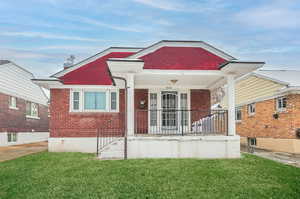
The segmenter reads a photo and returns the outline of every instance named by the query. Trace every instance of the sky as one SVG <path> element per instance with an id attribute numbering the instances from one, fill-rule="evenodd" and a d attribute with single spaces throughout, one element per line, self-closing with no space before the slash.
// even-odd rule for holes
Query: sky
<path id="1" fill-rule="evenodd" d="M 171 40 L 199 40 L 204 41 L 220 49 L 241 60 L 266 62 L 264 69 L 300 69 L 300 0 L 168 0 L 79 0 L 75 1 L 67 0 L 0 0 L 0 59 L 6 59 L 10 60 L 34 73 L 35 77 L 47 77 L 62 69 L 64 62 L 69 55 L 75 55 L 76 62 L 93 55 L 111 46 L 144 47 L 164 39 Z"/>

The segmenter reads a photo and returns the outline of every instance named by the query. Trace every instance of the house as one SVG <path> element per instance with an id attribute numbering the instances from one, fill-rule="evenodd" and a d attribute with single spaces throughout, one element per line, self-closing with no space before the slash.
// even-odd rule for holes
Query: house
<path id="1" fill-rule="evenodd" d="M 184 157 L 219 158 L 233 158 L 240 157 L 240 139 L 235 132 L 235 120 L 234 79 L 263 66 L 264 62 L 256 62 L 240 61 L 228 54 L 202 41 L 175 41 L 163 40 L 145 48 L 133 48 L 111 47 L 70 67 L 66 67 L 48 79 L 36 79 L 32 81 L 51 90 L 50 110 L 51 114 L 50 126 L 49 151 L 74 151 L 94 153 L 98 151 L 102 158 L 126 157 L 131 158 Z M 211 110 L 211 91 L 227 83 L 229 84 L 228 90 L 229 96 L 228 110 Z"/>
<path id="2" fill-rule="evenodd" d="M 300 154 L 300 77 L 300 71 L 286 70 L 259 70 L 244 76 L 236 81 L 236 126 L 237 132 L 241 137 L 241 144 L 246 145 L 251 145 L 257 148 L 265 149 L 275 151 L 294 153 Z M 222 102 L 226 105 L 226 99 Z"/>
<path id="3" fill-rule="evenodd" d="M 0 137 L 0 146 L 4 146 L 44 141 L 48 139 L 49 135 L 48 108 L 48 99 L 41 87 L 38 86 L 30 80 L 34 78 L 33 74 L 12 62 L 7 60 L 0 60 Z"/>

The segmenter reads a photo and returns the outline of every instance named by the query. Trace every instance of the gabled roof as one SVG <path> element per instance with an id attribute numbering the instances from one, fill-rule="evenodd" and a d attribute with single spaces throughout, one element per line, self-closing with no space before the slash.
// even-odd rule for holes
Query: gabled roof
<path id="1" fill-rule="evenodd" d="M 5 60 L 7 61 L 3 62 L 3 60 L 0 65 L 0 92 L 8 95 L 17 97 L 29 101 L 45 105 L 47 105 L 48 101 L 48 99 L 41 87 L 35 84 L 30 80 L 34 78 L 34 75 L 30 72 L 10 61 Z"/>
<path id="2" fill-rule="evenodd" d="M 199 47 L 212 53 L 228 61 L 231 60 L 235 60 L 235 58 L 221 50 L 216 48 L 205 42 L 201 41 L 197 41 L 179 40 L 162 40 L 148 47 L 143 49 L 129 57 L 127 58 L 132 58 L 134 59 L 139 58 L 157 50 L 158 49 L 162 47 Z"/>
<path id="3" fill-rule="evenodd" d="M 55 77 L 58 78 L 63 76 L 68 73 L 73 71 L 83 66 L 100 58 L 107 55 L 108 54 L 114 52 L 129 52 L 133 53 L 137 52 L 143 48 L 131 47 L 110 47 L 92 56 L 77 63 L 73 65 L 66 69 L 64 69 L 52 75 L 51 77 Z"/>

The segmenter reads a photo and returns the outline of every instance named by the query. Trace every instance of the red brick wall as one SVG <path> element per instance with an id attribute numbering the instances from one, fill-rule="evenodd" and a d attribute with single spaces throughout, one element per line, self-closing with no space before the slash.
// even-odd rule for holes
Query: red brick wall
<path id="1" fill-rule="evenodd" d="M 285 112 L 279 112 L 279 118 L 274 120 L 273 115 L 276 111 L 276 99 L 271 99 L 256 103 L 256 114 L 252 116 L 248 116 L 247 105 L 242 107 L 242 121 L 236 124 L 237 129 L 237 133 L 241 136 L 246 137 L 274 138 L 281 138 L 285 139 L 290 138 L 296 138 L 295 133 L 295 129 L 300 127 L 300 95 L 287 95 L 287 108 Z"/>
<path id="2" fill-rule="evenodd" d="M 33 132 L 31 131 L 39 132 L 48 132 L 49 130 L 48 111 L 48 107 L 43 105 L 39 105 L 39 115 L 40 119 L 34 119 L 26 118 L 26 101 L 20 98 L 17 98 L 17 104 L 18 110 L 12 109 L 9 108 L 9 97 L 11 96 L 1 93 L 0 94 L 0 132 Z"/>
<path id="3" fill-rule="evenodd" d="M 192 122 L 197 121 L 202 118 L 208 115 L 211 107 L 210 91 L 209 90 L 199 89 L 192 89 L 191 92 L 190 96 L 191 102 L 191 110 L 192 110 L 191 114 L 191 118 Z"/>
<path id="4" fill-rule="evenodd" d="M 124 109 L 125 105 L 124 100 L 124 90 L 120 90 L 120 113 L 69 113 L 69 101 L 70 89 L 51 89 L 51 103 L 50 110 L 51 114 L 50 129 L 50 137 L 92 137 L 96 136 L 96 128 L 107 127 L 115 130 L 124 127 Z M 135 111 L 140 110 L 135 115 L 135 121 L 139 120 L 138 131 L 141 133 L 148 133 L 148 89 L 135 89 Z M 204 116 L 209 112 L 210 106 L 210 90 L 203 90 L 193 89 L 191 92 L 191 108 L 195 110 L 203 110 L 203 112 L 197 112 L 197 114 L 192 115 L 193 121 L 197 120 Z M 141 100 L 145 100 L 145 108 L 141 110 L 140 103 Z M 121 131 L 117 130 L 115 134 L 119 136 Z"/>
<path id="5" fill-rule="evenodd" d="M 124 94 L 124 90 L 120 90 L 119 97 L 120 101 L 119 106 L 120 113 L 69 113 L 69 105 L 70 89 L 51 89 L 51 100 L 50 111 L 51 115 L 50 124 L 50 137 L 95 137 L 98 128 L 106 127 L 111 130 L 105 133 L 113 134 L 114 135 L 119 136 L 123 133 L 124 123 L 124 108 L 125 106 L 124 101 L 125 97 Z"/>

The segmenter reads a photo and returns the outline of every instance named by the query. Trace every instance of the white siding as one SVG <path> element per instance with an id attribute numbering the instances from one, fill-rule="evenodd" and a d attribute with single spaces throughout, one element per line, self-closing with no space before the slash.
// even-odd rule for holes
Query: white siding
<path id="1" fill-rule="evenodd" d="M 6 64 L 0 65 L 0 92 L 9 95 L 24 99 L 30 101 L 41 104 L 46 105 L 48 100 L 47 98 L 39 86 L 38 86 L 31 81 L 34 77 L 31 73 L 27 71 L 12 63 L 8 63 Z"/>

